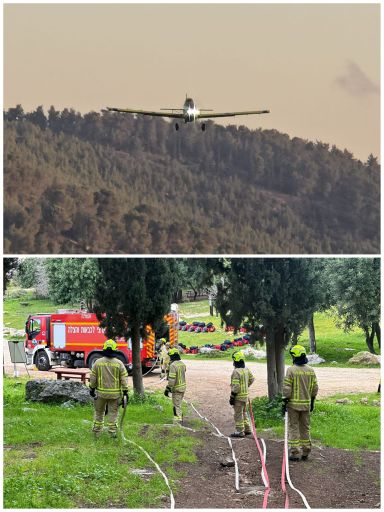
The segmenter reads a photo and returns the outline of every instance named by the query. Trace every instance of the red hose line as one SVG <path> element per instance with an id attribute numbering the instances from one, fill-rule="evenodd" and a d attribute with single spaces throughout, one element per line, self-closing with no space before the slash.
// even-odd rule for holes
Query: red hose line
<path id="1" fill-rule="evenodd" d="M 270 486 L 269 479 L 265 463 L 264 455 L 263 454 L 257 437 L 257 433 L 253 413 L 251 403 L 248 398 L 248 402 L 250 414 L 252 429 L 252 433 L 259 453 L 262 466 L 262 477 L 264 475 L 263 482 L 266 488 L 264 495 L 262 508 L 267 508 L 268 501 L 268 497 L 270 492 Z"/>

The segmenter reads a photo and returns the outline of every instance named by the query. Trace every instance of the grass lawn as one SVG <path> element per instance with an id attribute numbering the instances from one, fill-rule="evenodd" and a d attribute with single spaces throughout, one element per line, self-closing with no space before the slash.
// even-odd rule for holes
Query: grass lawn
<path id="1" fill-rule="evenodd" d="M 317 352 L 326 362 L 321 366 L 350 367 L 359 367 L 359 365 L 353 365 L 348 363 L 349 359 L 358 352 L 368 350 L 365 342 L 365 338 L 363 333 L 359 328 L 347 334 L 341 329 L 336 326 L 334 320 L 326 313 L 316 313 L 314 319 L 317 343 Z M 214 344 L 222 343 L 226 339 L 232 340 L 240 335 L 233 336 L 233 333 L 226 333 L 220 326 L 220 318 L 213 316 L 209 316 L 209 304 L 207 300 L 194 303 L 179 304 L 180 318 L 189 322 L 195 321 L 210 322 L 214 324 L 217 330 L 213 333 L 194 333 L 179 331 L 179 341 L 187 346 L 196 345 L 201 346 L 207 343 Z M 299 339 L 299 343 L 306 347 L 309 354 L 309 338 L 308 329 L 305 329 Z M 231 352 L 233 351 L 214 356 L 215 359 L 231 359 Z M 287 352 L 286 357 L 286 363 L 291 364 L 291 358 Z M 207 356 L 201 355 L 191 356 L 191 358 L 204 358 Z M 380 365 L 360 365 L 363 367 L 377 367 Z M 260 359 L 259 362 L 265 362 L 267 359 Z"/>
<path id="2" fill-rule="evenodd" d="M 25 402 L 25 389 L 26 379 L 16 379 L 4 377 L 4 508 L 140 508 L 169 506 L 169 492 L 163 479 L 143 453 L 132 445 L 127 445 L 120 439 L 110 439 L 106 433 L 99 439 L 95 440 L 91 431 L 94 407 L 78 405 L 68 409 L 61 406 Z M 172 402 L 161 394 L 150 394 L 144 403 L 130 402 L 126 415 L 124 427 L 125 437 L 138 443 L 152 456 L 169 478 L 171 487 L 174 492 L 182 475 L 175 467 L 175 463 L 193 463 L 197 460 L 193 450 L 197 441 L 179 427 L 164 427 L 173 417 Z M 141 476 L 131 471 L 143 468 L 154 473 L 146 476 Z"/>
<path id="3" fill-rule="evenodd" d="M 326 313 L 316 313 L 314 319 L 316 333 L 317 353 L 329 363 L 336 361 L 335 366 L 351 366 L 356 367 L 356 365 L 349 365 L 348 360 L 358 352 L 368 350 L 365 340 L 365 337 L 362 330 L 358 329 L 347 333 L 335 326 L 334 320 Z M 308 329 L 306 329 L 299 338 L 299 342 L 309 351 L 309 338 Z M 371 365 L 374 367 L 378 367 L 378 365 Z M 378 351 L 377 345 L 375 350 Z"/>
<path id="4" fill-rule="evenodd" d="M 376 393 L 364 394 L 336 395 L 315 401 L 315 409 L 311 416 L 311 437 L 314 444 L 319 444 L 323 446 L 355 450 L 380 450 L 380 407 L 371 404 L 373 400 L 380 400 L 380 395 Z M 281 401 L 277 400 L 274 404 L 269 404 L 267 396 L 252 400 L 253 408 L 257 429 L 261 432 L 266 429 L 270 429 L 281 438 L 284 434 L 284 421 L 281 414 Z M 336 399 L 346 397 L 353 402 L 351 405 L 335 404 Z M 368 405 L 360 403 L 361 398 L 368 398 Z"/>
<path id="5" fill-rule="evenodd" d="M 57 309 L 62 308 L 74 309 L 75 307 L 71 305 L 55 305 L 48 299 L 36 299 L 30 294 L 21 297 L 6 299 L 4 302 L 4 327 L 11 327 L 20 330 L 25 328 L 25 323 L 29 314 L 46 313 L 56 312 Z"/>

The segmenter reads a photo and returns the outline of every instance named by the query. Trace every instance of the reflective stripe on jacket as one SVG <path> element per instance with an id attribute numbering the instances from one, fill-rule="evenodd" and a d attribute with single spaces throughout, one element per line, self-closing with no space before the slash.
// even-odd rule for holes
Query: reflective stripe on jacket
<path id="1" fill-rule="evenodd" d="M 315 398 L 318 392 L 318 385 L 316 376 L 314 371 L 309 365 L 295 365 L 288 367 L 284 381 L 283 390 L 283 398 L 289 398 L 288 407 L 301 411 L 309 410 L 311 398 Z"/>
<path id="2" fill-rule="evenodd" d="M 168 385 L 173 393 L 175 391 L 180 392 L 184 392 L 186 389 L 186 381 L 185 377 L 186 367 L 182 361 L 178 360 L 171 363 L 169 369 L 168 381 Z"/>
<path id="3" fill-rule="evenodd" d="M 103 398 L 119 398 L 123 390 L 128 390 L 128 373 L 122 361 L 116 358 L 112 358 L 102 357 L 95 362 L 91 371 L 90 380 L 90 388 L 96 388 L 99 396 Z"/>
<path id="4" fill-rule="evenodd" d="M 241 401 L 247 401 L 249 395 L 248 391 L 248 387 L 254 382 L 254 378 L 251 372 L 248 368 L 234 368 L 231 378 L 231 392 L 236 395 L 236 400 Z"/>

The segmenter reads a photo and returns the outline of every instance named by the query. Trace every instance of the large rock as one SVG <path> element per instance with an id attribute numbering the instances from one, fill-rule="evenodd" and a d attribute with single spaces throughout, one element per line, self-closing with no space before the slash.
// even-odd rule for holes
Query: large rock
<path id="1" fill-rule="evenodd" d="M 27 382 L 26 387 L 26 400 L 47 403 L 62 403 L 70 401 L 76 402 L 82 404 L 92 403 L 93 399 L 89 394 L 89 388 L 79 382 L 68 380 L 51 380 L 45 379 L 43 380 L 32 380 Z"/>
<path id="2" fill-rule="evenodd" d="M 348 362 L 354 364 L 380 364 L 380 357 L 367 351 L 361 351 L 363 352 L 359 352 L 351 358 L 350 358 Z"/>
<path id="3" fill-rule="evenodd" d="M 209 354 L 213 352 L 215 353 L 221 352 L 218 350 L 210 347 L 206 347 L 204 346 L 200 348 L 199 349 L 199 353 L 204 354 Z"/>
<path id="4" fill-rule="evenodd" d="M 258 350 L 252 347 L 248 347 L 244 349 L 241 349 L 245 356 L 256 359 L 259 359 L 266 358 L 266 352 L 262 350 Z"/>
<path id="5" fill-rule="evenodd" d="M 352 401 L 347 398 L 343 398 L 341 399 L 337 399 L 335 402 L 335 403 L 345 405 L 349 405 L 353 404 L 353 401 Z"/>
<path id="6" fill-rule="evenodd" d="M 317 354 L 315 353 L 312 354 L 308 354 L 307 356 L 308 362 L 310 365 L 316 364 L 320 364 L 326 361 Z"/>

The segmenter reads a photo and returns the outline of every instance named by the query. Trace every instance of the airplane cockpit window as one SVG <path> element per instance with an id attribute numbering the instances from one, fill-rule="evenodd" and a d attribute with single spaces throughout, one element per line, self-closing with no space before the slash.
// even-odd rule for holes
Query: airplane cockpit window
<path id="1" fill-rule="evenodd" d="M 194 102 L 191 98 L 187 98 L 185 102 L 186 105 L 191 108 L 194 108 Z"/>

